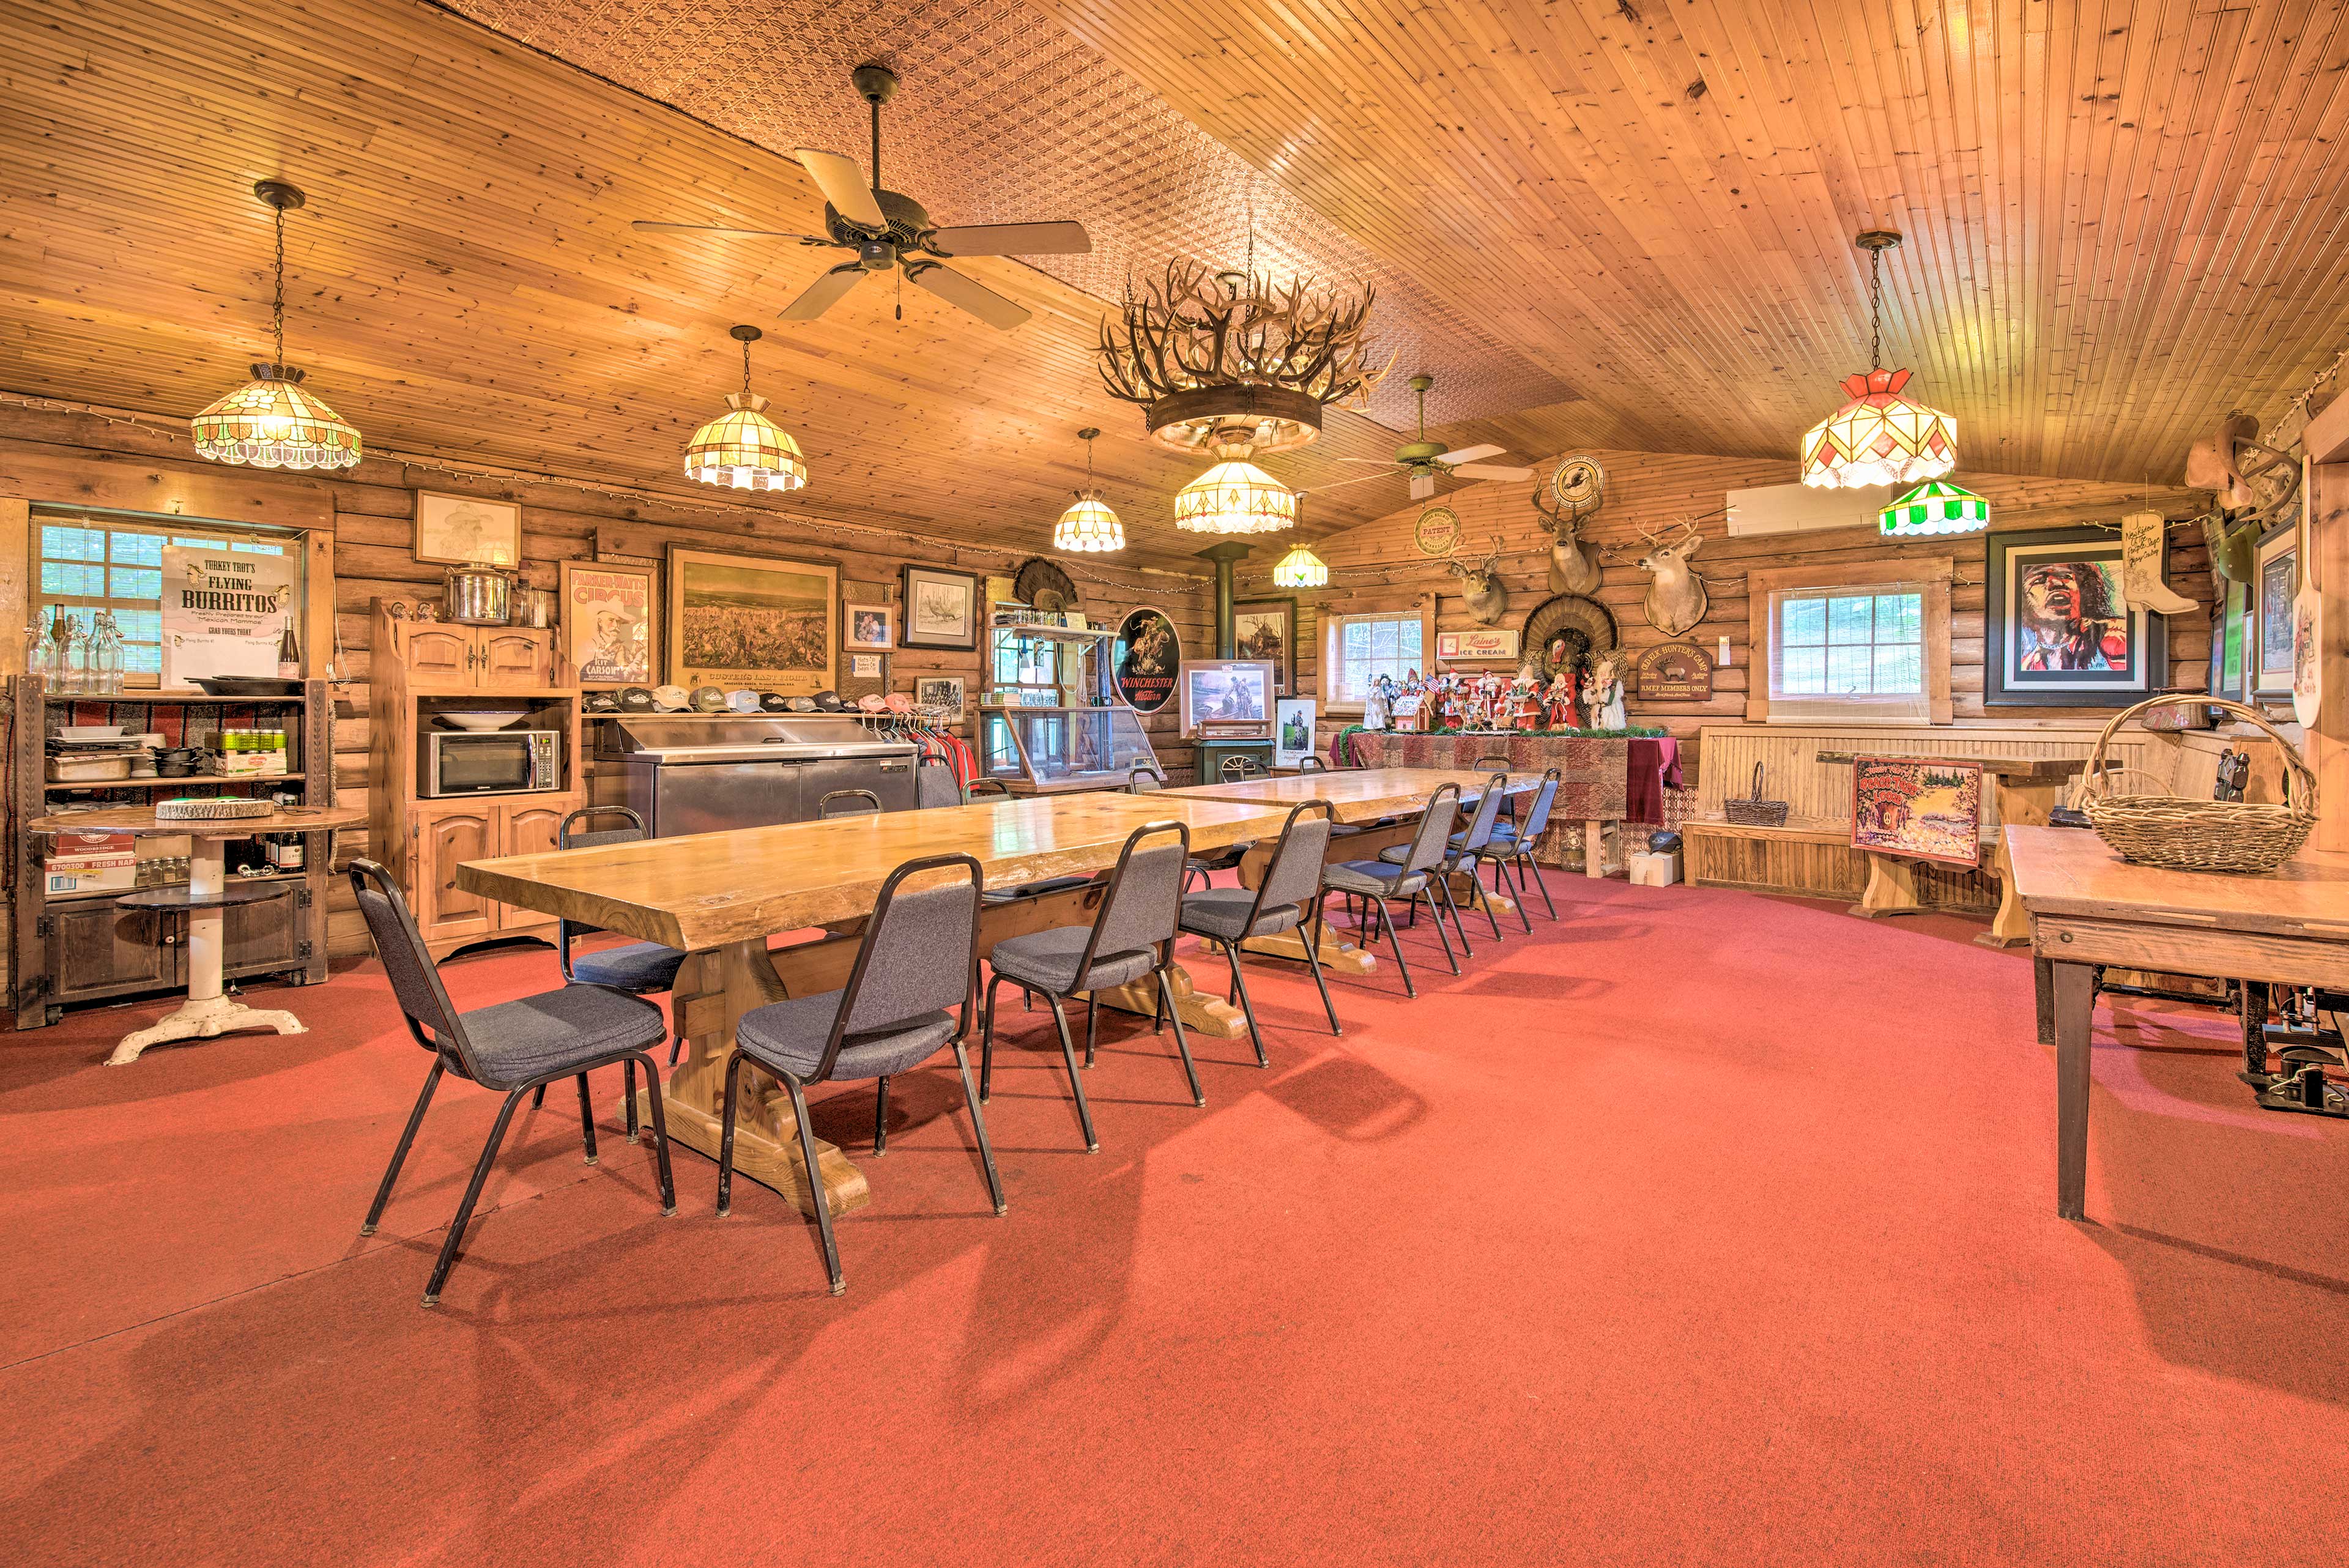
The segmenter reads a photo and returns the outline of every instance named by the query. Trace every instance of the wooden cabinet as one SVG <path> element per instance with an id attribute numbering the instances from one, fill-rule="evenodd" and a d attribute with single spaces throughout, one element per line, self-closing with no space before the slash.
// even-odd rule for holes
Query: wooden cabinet
<path id="1" fill-rule="evenodd" d="M 476 629 L 463 626 L 413 626 L 405 633 L 405 659 L 411 677 L 435 682 L 471 684 L 476 662 Z"/>
<path id="2" fill-rule="evenodd" d="M 552 629 L 510 628 L 476 628 L 475 684 L 488 689 L 505 690 L 544 689 L 556 684 L 554 635 Z"/>
<path id="3" fill-rule="evenodd" d="M 156 910 L 121 910 L 111 897 L 86 900 L 51 900 L 41 919 L 53 988 L 48 1000 L 54 1006 L 139 992 L 175 987 L 182 983 L 183 947 L 179 919 Z"/>
<path id="4" fill-rule="evenodd" d="M 422 938 L 438 950 L 499 933 L 552 926 L 552 918 L 535 911 L 511 909 L 457 887 L 457 867 L 465 861 L 553 850 L 561 819 L 581 804 L 578 796 L 566 794 L 494 798 L 413 808 L 410 823 L 408 894 Z"/>

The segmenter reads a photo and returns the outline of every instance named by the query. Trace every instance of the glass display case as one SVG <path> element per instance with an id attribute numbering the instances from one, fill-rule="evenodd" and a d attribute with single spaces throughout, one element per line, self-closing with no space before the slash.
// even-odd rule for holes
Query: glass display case
<path id="1" fill-rule="evenodd" d="M 1114 632 L 1109 629 L 1017 624 L 988 627 L 988 652 L 981 706 L 1035 708 L 1106 707 L 1113 701 L 1108 660 Z"/>
<path id="2" fill-rule="evenodd" d="M 1070 708 L 1019 707 L 982 709 L 979 717 L 979 764 L 981 776 L 998 780 L 1016 794 L 1125 788 L 1133 768 L 1160 769 L 1156 757 L 1134 709 L 1122 706 Z"/>

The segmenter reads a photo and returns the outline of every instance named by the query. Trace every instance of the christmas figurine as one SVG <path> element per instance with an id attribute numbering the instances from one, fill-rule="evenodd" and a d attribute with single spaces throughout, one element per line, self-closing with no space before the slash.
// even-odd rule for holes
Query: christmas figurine
<path id="1" fill-rule="evenodd" d="M 1624 699 L 1624 688 L 1619 674 L 1616 656 L 1610 652 L 1596 657 L 1585 699 L 1588 727 L 1595 730 L 1619 731 L 1628 727 Z"/>

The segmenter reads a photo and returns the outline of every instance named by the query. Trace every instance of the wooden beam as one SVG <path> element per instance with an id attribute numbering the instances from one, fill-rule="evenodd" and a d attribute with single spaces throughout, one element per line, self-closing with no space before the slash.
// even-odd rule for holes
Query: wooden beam
<path id="1" fill-rule="evenodd" d="M 2307 463 L 2305 490 L 2313 568 L 2310 579 L 2321 591 L 2318 639 L 2322 682 L 2319 710 L 2307 732 L 2307 756 L 2317 774 L 2320 818 L 2312 846 L 2324 850 L 2349 850 L 2349 461 L 2317 462 Z M 2349 397 L 2337 400 L 2326 414 L 2349 406 Z M 2313 424 L 2309 432 L 2312 452 L 2317 431 Z"/>

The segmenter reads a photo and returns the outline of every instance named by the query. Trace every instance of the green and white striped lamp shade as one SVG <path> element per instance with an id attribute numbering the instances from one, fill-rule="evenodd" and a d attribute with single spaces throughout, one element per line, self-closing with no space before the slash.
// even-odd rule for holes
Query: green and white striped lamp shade
<path id="1" fill-rule="evenodd" d="M 1326 587 L 1330 579 L 1330 570 L 1326 563 L 1302 545 L 1295 547 L 1276 565 L 1271 575 L 1276 586 L 1293 588 L 1316 588 Z"/>
<path id="2" fill-rule="evenodd" d="M 1984 499 L 1959 486 L 1933 479 L 1915 487 L 1879 513 L 1880 534 L 1894 537 L 1941 535 L 1982 531 L 1990 527 L 1990 506 Z"/>

